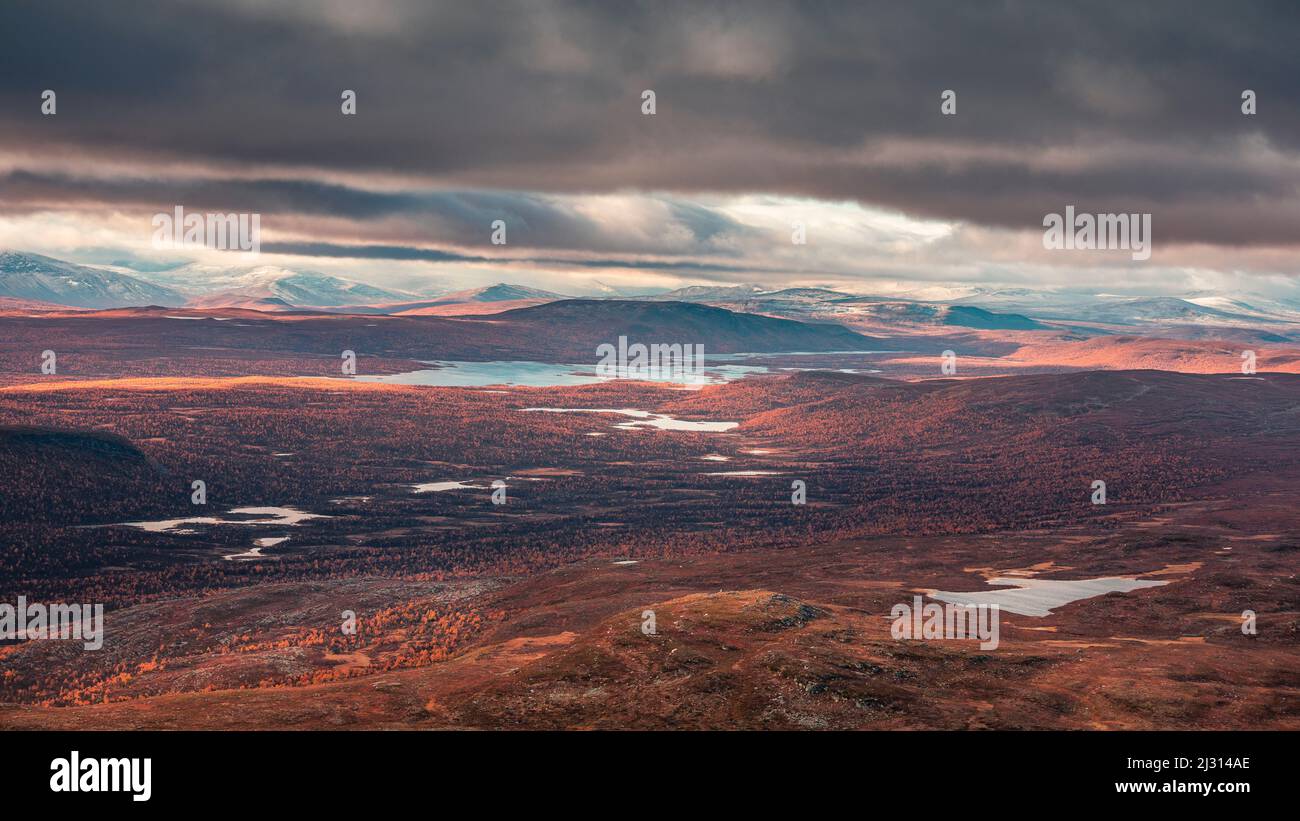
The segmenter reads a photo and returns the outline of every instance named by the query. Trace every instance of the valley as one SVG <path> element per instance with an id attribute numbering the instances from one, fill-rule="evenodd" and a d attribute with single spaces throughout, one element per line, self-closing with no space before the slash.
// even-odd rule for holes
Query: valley
<path id="1" fill-rule="evenodd" d="M 600 727 L 1028 727 L 1297 726 L 1300 599 L 1293 505 L 1300 377 L 1121 371 L 914 382 L 821 371 L 759 376 L 693 389 L 623 381 L 563 387 L 432 388 L 328 379 L 145 378 L 17 384 L 0 389 L 0 456 L 10 477 L 0 517 L 5 552 L 0 595 L 107 604 L 105 653 L 81 653 L 58 641 L 3 647 L 0 727 L 244 727 L 255 726 Z M 972 642 L 895 642 L 888 633 L 892 605 L 938 591 L 978 591 L 1005 577 L 1040 581 L 1131 577 L 1123 589 L 1026 615 L 1005 611 L 1000 650 L 984 653 Z M 191 480 L 207 482 L 207 505 L 191 504 Z M 1090 503 L 1090 483 L 1107 481 L 1107 504 Z M 1242 611 L 1257 613 L 1258 635 L 1240 632 Z M 792 504 L 792 480 L 806 482 L 806 504 Z M 343 611 L 356 613 L 359 631 L 339 632 Z M 655 612 L 657 633 L 640 631 L 645 610 Z M 505 504 L 491 501 L 494 481 L 506 485 Z M 655 417 L 685 424 L 646 426 Z"/>
<path id="2" fill-rule="evenodd" d="M 842 729 L 1300 727 L 1300 557 L 1292 492 L 1300 478 L 1300 350 L 1283 329 L 1138 327 L 1113 314 L 1080 323 L 961 305 L 870 300 L 822 290 L 686 289 L 678 297 L 589 300 L 503 286 L 427 300 L 333 310 L 256 303 L 81 310 L 31 303 L 6 308 L 0 345 L 0 598 L 105 604 L 104 651 L 89 654 L 57 640 L 0 645 L 0 728 L 693 728 Z M 891 634 L 891 611 L 914 602 L 999 605 L 999 642 L 905 640 Z M 642 382 L 601 376 L 599 351 L 619 337 L 703 344 L 701 373 Z M 40 371 L 46 349 L 57 354 L 55 373 Z M 356 353 L 356 375 L 342 372 L 347 350 Z M 1247 345 L 1259 372 L 1241 373 Z"/>

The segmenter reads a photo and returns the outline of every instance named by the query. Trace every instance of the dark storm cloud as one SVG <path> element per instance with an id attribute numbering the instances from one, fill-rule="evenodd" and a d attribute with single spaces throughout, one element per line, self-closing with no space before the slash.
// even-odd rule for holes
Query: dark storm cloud
<path id="1" fill-rule="evenodd" d="M 387 232 L 408 242 L 434 241 L 457 245 L 490 245 L 492 223 L 499 219 L 506 223 L 511 247 L 574 248 L 597 252 L 652 253 L 670 251 L 729 255 L 730 248 L 710 248 L 709 241 L 725 236 L 742 237 L 751 230 L 712 210 L 688 204 L 664 203 L 666 224 L 682 228 L 694 241 L 672 248 L 648 238 L 610 230 L 560 202 L 530 193 L 487 191 L 385 192 L 306 180 L 233 180 L 184 178 L 82 177 L 67 174 L 14 171 L 0 175 L 0 200 L 7 208 L 86 208 L 103 202 L 144 212 L 170 212 L 177 204 L 189 211 L 260 213 L 266 226 L 276 226 L 276 217 L 321 217 L 357 221 L 397 219 Z M 143 218 L 140 231 L 153 230 Z"/>
<path id="2" fill-rule="evenodd" d="M 262 244 L 261 250 L 266 253 L 302 256 L 403 261 L 450 262 L 486 264 L 502 264 L 502 258 L 472 255 L 418 247 L 383 245 L 346 245 L 322 242 L 271 242 Z M 577 259 L 550 257 L 521 257 L 508 259 L 510 263 L 519 264 L 576 268 L 645 270 L 697 275 L 726 274 L 721 281 L 730 281 L 736 274 L 779 273 L 773 269 L 679 260 L 652 260 L 621 258 L 589 258 Z"/>
<path id="3" fill-rule="evenodd" d="M 435 186 L 539 192 L 756 192 L 854 200 L 916 214 L 1028 229 L 1068 203 L 1087 210 L 1151 210 L 1162 239 L 1237 244 L 1294 243 L 1300 180 L 1299 7 L 1289 3 L 1166 2 L 838 3 L 355 3 L 328 0 L 308 3 L 28 3 L 6 6 L 0 68 L 0 151 L 58 151 L 133 163 L 191 162 L 212 170 L 259 166 L 311 180 L 327 172 L 406 176 L 414 193 Z M 352 187 L 274 182 L 240 184 L 257 208 L 368 219 L 426 213 L 474 225 L 502 206 L 555 245 L 600 250 L 599 227 L 525 195 L 380 193 Z M 45 175 L 5 181 L 29 197 L 175 202 L 176 180 L 112 186 Z M 704 209 L 676 216 L 700 242 L 733 229 Z M 59 115 L 41 117 L 38 96 L 47 87 L 59 92 Z M 346 88 L 358 91 L 358 116 L 341 116 L 339 94 Z M 1258 93 L 1259 114 L 1242 116 L 1240 94 L 1247 87 Z M 939 93 L 957 90 L 957 116 L 939 114 Z M 657 91 L 658 114 L 640 115 L 640 91 Z"/>

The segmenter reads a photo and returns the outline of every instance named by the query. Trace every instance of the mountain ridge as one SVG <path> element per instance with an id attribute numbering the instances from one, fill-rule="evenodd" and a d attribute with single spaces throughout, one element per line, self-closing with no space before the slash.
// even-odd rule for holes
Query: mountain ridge
<path id="1" fill-rule="evenodd" d="M 80 308 L 113 308 L 152 304 L 174 307 L 185 303 L 185 297 L 176 290 L 155 284 L 145 279 L 109 270 L 71 263 L 42 255 L 8 250 L 0 252 L 0 297 Z"/>

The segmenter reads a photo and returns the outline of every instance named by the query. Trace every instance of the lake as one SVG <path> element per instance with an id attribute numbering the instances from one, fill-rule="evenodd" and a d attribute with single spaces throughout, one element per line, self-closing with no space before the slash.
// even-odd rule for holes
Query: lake
<path id="1" fill-rule="evenodd" d="M 257 506 L 231 509 L 225 517 L 215 516 L 203 516 L 151 521 L 123 522 L 123 526 L 135 527 L 149 532 L 170 533 L 193 533 L 191 529 L 182 529 L 185 525 L 293 526 L 304 520 L 329 517 L 325 515 L 305 512 L 291 507 Z M 229 518 L 232 513 L 241 518 Z"/>
<path id="2" fill-rule="evenodd" d="M 940 601 L 963 605 L 998 605 L 1002 610 L 1026 616 L 1043 617 L 1052 615 L 1052 610 L 1073 602 L 1114 592 L 1129 592 L 1134 590 L 1166 585 L 1169 581 L 1145 580 L 1128 577 L 1102 577 L 1090 579 L 1070 580 L 998 577 L 986 580 L 989 585 L 1007 586 L 1003 589 L 974 592 L 933 591 L 929 596 Z"/>
<path id="3" fill-rule="evenodd" d="M 430 361 L 425 363 L 436 367 L 386 375 L 360 375 L 350 378 L 359 381 L 411 385 L 455 387 L 483 387 L 497 385 L 537 387 L 569 386 L 614 381 L 613 377 L 597 376 L 595 364 L 561 364 L 532 361 Z M 761 357 L 836 356 L 881 353 L 877 351 L 853 351 L 813 352 L 706 354 L 703 372 L 699 374 L 686 374 L 667 372 L 636 380 L 678 385 L 690 388 L 736 380 L 754 374 L 765 374 L 773 371 L 768 366 L 743 364 L 744 360 Z M 780 370 L 798 370 L 793 367 Z"/>
<path id="4" fill-rule="evenodd" d="M 737 427 L 740 423 L 731 421 L 704 421 L 682 420 L 666 414 L 659 414 L 637 409 L 600 409 L 536 407 L 522 409 L 522 412 L 581 413 L 617 414 L 633 417 L 634 421 L 615 423 L 612 427 L 627 430 L 643 427 L 650 427 L 662 430 L 705 432 L 724 432 Z"/>
<path id="5" fill-rule="evenodd" d="M 493 361 L 485 362 L 441 361 L 428 363 L 439 367 L 387 375 L 355 376 L 356 381 L 411 385 L 455 387 L 480 387 L 499 385 L 538 387 L 571 386 L 613 381 L 611 377 L 597 376 L 594 365 L 558 364 L 528 361 Z M 702 373 L 683 378 L 681 374 L 666 373 L 657 378 L 647 377 L 638 381 L 658 382 L 694 387 L 731 381 L 755 373 L 768 373 L 768 367 L 731 364 L 705 365 Z"/>

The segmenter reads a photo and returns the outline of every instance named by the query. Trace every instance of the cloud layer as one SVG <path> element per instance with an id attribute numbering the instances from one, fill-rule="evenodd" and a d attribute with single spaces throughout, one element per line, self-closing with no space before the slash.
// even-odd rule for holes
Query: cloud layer
<path id="1" fill-rule="evenodd" d="M 970 277 L 1017 279 L 1039 269 L 1032 243 L 1044 214 L 1064 210 L 1153 213 L 1157 267 L 1291 273 L 1300 230 L 1300 95 L 1296 95 L 1300 10 L 1288 3 L 753 3 L 358 3 L 328 2 L 27 3 L 6 9 L 6 47 L 0 57 L 0 220 L 69 212 L 94 223 L 106 214 L 146 214 L 173 206 L 261 212 L 270 240 L 301 255 L 337 256 L 339 247 L 395 248 L 392 258 L 521 258 L 681 268 L 832 279 L 894 271 L 909 277 L 963 252 Z M 809 235 L 841 243 L 797 254 L 780 247 L 796 211 L 831 224 L 809 224 Z M 510 224 L 509 254 L 489 245 L 487 224 L 500 217 Z M 843 235 L 844 220 L 883 231 L 892 220 L 899 237 Z M 40 92 L 57 91 L 58 115 L 41 116 Z M 357 116 L 340 114 L 341 90 L 357 91 Z M 940 114 L 940 93 L 957 91 L 957 115 Z M 640 113 L 642 90 L 658 95 L 655 116 Z M 1244 89 L 1257 94 L 1258 114 L 1241 114 Z M 995 251 L 997 244 L 1025 249 L 1015 260 Z"/>

